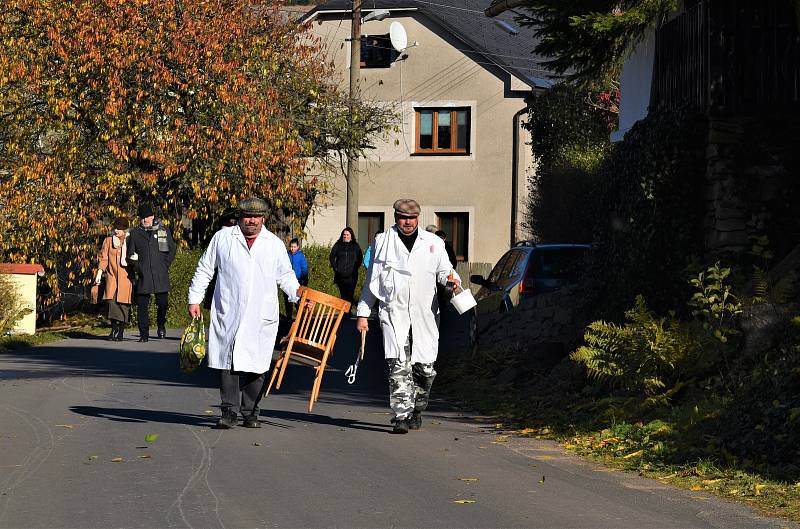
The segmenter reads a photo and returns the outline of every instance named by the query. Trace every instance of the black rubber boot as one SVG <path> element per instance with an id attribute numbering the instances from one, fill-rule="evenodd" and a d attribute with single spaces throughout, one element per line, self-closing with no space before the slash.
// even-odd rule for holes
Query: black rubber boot
<path id="1" fill-rule="evenodd" d="M 161 339 L 166 338 L 166 329 L 163 327 L 158 327 L 157 334 L 158 338 Z"/>
<path id="2" fill-rule="evenodd" d="M 115 341 L 122 341 L 123 339 L 123 335 L 125 327 L 125 323 L 121 321 L 117 321 L 117 332 L 115 337 Z"/>
<path id="3" fill-rule="evenodd" d="M 237 420 L 237 414 L 233 411 L 229 409 L 223 408 L 221 417 L 218 420 L 216 424 L 216 428 L 221 429 L 230 429 L 236 426 Z"/>
<path id="4" fill-rule="evenodd" d="M 111 320 L 111 329 L 110 333 L 107 338 L 109 341 L 113 341 L 116 339 L 117 329 L 117 324 L 116 320 Z"/>
<path id="5" fill-rule="evenodd" d="M 421 411 L 414 411 L 411 416 L 409 420 L 409 430 L 420 430 L 422 425 Z"/>

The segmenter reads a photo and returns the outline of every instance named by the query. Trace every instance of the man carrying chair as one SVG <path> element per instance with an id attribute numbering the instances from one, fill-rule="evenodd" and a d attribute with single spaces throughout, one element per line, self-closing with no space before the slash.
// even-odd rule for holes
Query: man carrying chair
<path id="1" fill-rule="evenodd" d="M 292 302 L 296 302 L 299 284 L 288 258 L 283 242 L 263 226 L 267 208 L 266 201 L 252 196 L 239 204 L 237 225 L 217 232 L 199 261 L 189 290 L 188 301 L 189 314 L 194 318 L 201 317 L 201 303 L 216 268 L 218 274 L 211 309 L 208 348 L 208 367 L 220 370 L 221 416 L 217 423 L 217 428 L 228 429 L 236 425 L 238 413 L 242 414 L 244 427 L 260 428 L 258 404 L 264 387 L 264 373 L 269 369 L 277 335 L 279 318 L 278 285 Z"/>

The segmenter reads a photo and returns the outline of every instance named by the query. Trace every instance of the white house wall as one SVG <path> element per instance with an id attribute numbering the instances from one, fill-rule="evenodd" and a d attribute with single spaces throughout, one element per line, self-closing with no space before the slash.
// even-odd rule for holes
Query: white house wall
<path id="1" fill-rule="evenodd" d="M 418 13 L 399 13 L 383 21 L 369 21 L 362 26 L 363 35 L 388 33 L 391 22 L 400 21 L 407 31 L 409 43 L 418 42 L 418 46 L 408 49 L 405 58 L 397 61 L 389 68 L 361 69 L 362 98 L 394 105 L 403 119 L 397 123 L 400 132 L 393 133 L 362 161 L 359 194 L 360 212 L 385 211 L 384 226 L 392 225 L 391 205 L 397 198 L 410 197 L 419 201 L 423 209 L 421 225 L 436 223 L 436 212 L 464 212 L 469 214 L 469 261 L 495 262 L 510 245 L 511 232 L 513 136 L 514 114 L 527 107 L 522 94 L 503 96 L 508 74 L 494 67 L 477 63 L 458 49 L 465 47 L 458 42 L 451 43 L 437 34 L 438 28 Z M 427 107 L 468 106 L 471 112 L 470 156 L 414 156 L 416 123 L 413 108 L 418 105 Z M 345 181 L 341 175 L 335 179 L 332 193 L 323 200 L 327 206 L 314 214 L 307 227 L 310 240 L 327 243 L 338 236 L 345 222 Z M 312 31 L 323 40 L 340 76 L 343 90 L 347 90 L 350 27 L 349 18 L 314 20 Z M 530 163 L 530 148 L 523 144 L 527 136 L 523 132 L 518 145 L 518 203 L 523 203 L 525 167 Z"/>

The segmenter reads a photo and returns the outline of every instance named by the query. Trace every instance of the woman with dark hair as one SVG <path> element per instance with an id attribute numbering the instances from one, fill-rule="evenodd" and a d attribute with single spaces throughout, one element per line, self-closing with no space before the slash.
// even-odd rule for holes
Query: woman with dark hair
<path id="1" fill-rule="evenodd" d="M 363 259 L 362 251 L 355 238 L 353 230 L 347 226 L 341 233 L 340 237 L 333 247 L 330 253 L 329 260 L 334 273 L 334 281 L 339 289 L 341 298 L 349 302 L 353 303 L 354 299 L 354 293 L 358 277 L 359 267 Z"/>
<path id="2" fill-rule="evenodd" d="M 99 265 L 95 283 L 99 285 L 103 276 L 106 278 L 103 298 L 108 304 L 108 316 L 112 328 L 109 340 L 122 342 L 124 329 L 130 316 L 130 308 L 133 296 L 133 286 L 128 273 L 126 258 L 129 222 L 123 218 L 117 218 L 113 224 L 113 231 L 104 241 L 98 257 Z"/>

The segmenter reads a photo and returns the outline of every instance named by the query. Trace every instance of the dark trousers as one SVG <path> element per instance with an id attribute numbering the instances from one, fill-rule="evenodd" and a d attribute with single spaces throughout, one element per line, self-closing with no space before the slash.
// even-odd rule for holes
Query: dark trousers
<path id="1" fill-rule="evenodd" d="M 258 416 L 259 412 L 258 404 L 261 398 L 264 387 L 265 378 L 263 374 L 237 372 L 230 369 L 222 369 L 220 373 L 220 386 L 221 406 L 223 410 L 228 409 L 237 414 L 241 411 L 244 416 Z"/>
<path id="2" fill-rule="evenodd" d="M 138 320 L 138 326 L 141 336 L 149 337 L 149 326 L 150 328 L 149 314 L 150 294 L 137 294 Z M 168 303 L 168 292 L 154 294 L 157 307 L 157 324 L 160 329 L 166 325 L 166 318 Z"/>
<path id="3" fill-rule="evenodd" d="M 351 303 L 352 304 L 354 300 L 354 293 L 356 285 L 357 279 L 345 278 L 339 278 L 336 282 L 340 292 L 340 298 Z"/>

